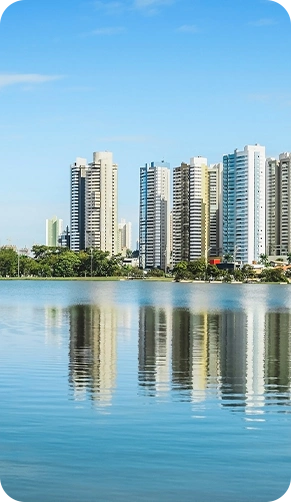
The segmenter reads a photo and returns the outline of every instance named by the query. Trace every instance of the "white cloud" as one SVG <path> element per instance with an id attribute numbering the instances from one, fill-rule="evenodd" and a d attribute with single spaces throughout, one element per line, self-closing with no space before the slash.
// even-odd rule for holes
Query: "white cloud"
<path id="1" fill-rule="evenodd" d="M 273 19 L 266 18 L 262 18 L 255 21 L 252 21 L 248 23 L 251 26 L 260 27 L 269 26 L 277 24 Z"/>
<path id="2" fill-rule="evenodd" d="M 164 5 L 169 5 L 173 3 L 173 0 L 134 0 L 134 6 L 137 8 L 142 8 L 140 9 L 158 7 Z"/>
<path id="3" fill-rule="evenodd" d="M 158 12 L 158 8 L 164 6 L 172 4 L 177 0 L 123 0 L 122 2 L 117 0 L 108 1 L 96 0 L 94 3 L 95 8 L 102 11 L 106 14 L 110 15 L 119 14 L 123 12 L 134 10 L 139 10 L 149 14 Z"/>
<path id="4" fill-rule="evenodd" d="M 181 25 L 177 30 L 178 32 L 185 33 L 198 33 L 199 30 L 198 29 L 196 25 Z"/>
<path id="5" fill-rule="evenodd" d="M 248 94 L 248 100 L 260 103 L 264 103 L 269 102 L 272 96 L 270 94 L 266 93 L 251 93 L 253 94 Z"/>
<path id="6" fill-rule="evenodd" d="M 44 83 L 57 80 L 64 77 L 60 76 L 52 76 L 37 74 L 0 74 L 0 88 L 18 84 L 35 84 L 35 85 Z"/>
<path id="7" fill-rule="evenodd" d="M 104 2 L 99 0 L 94 2 L 95 7 L 97 10 L 101 10 L 110 15 L 119 13 L 127 9 L 128 6 L 123 2 L 115 1 Z"/>
<path id="8" fill-rule="evenodd" d="M 104 28 L 100 28 L 90 33 L 93 35 L 101 35 L 110 36 L 120 34 L 125 32 L 125 28 L 123 27 L 102 27 Z"/>

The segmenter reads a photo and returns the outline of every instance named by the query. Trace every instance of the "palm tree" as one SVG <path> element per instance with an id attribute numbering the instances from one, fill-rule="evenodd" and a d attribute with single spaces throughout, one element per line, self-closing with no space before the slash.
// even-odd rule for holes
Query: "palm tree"
<path id="1" fill-rule="evenodd" d="M 262 253 L 261 255 L 260 253 L 260 258 L 259 262 L 266 267 L 268 267 L 270 264 L 268 258 L 268 256 L 266 254 Z"/>
<path id="2" fill-rule="evenodd" d="M 223 258 L 226 263 L 231 262 L 233 260 L 233 256 L 229 253 L 226 253 Z"/>

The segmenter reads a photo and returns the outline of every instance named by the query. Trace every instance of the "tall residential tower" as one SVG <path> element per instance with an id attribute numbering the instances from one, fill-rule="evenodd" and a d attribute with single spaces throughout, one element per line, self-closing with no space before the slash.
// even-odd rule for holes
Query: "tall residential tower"
<path id="1" fill-rule="evenodd" d="M 258 261 L 261 253 L 265 253 L 265 147 L 258 145 L 251 146 L 247 145 L 243 151 L 235 150 L 233 154 L 223 156 L 223 252 L 232 254 L 236 260 L 251 264 L 254 261 Z"/>
<path id="2" fill-rule="evenodd" d="M 274 256 L 287 255 L 291 250 L 291 153 L 281 153 L 278 160 L 269 157 L 266 161 L 266 253 L 270 256 Z"/>
<path id="3" fill-rule="evenodd" d="M 217 256 L 221 254 L 222 243 L 221 188 L 222 164 L 217 164 L 207 167 L 207 159 L 202 157 L 194 157 L 190 159 L 190 164 L 182 163 L 181 166 L 174 168 L 173 175 L 173 265 L 183 260 L 187 261 L 197 259 L 202 257 L 206 259 L 210 256 Z"/>
<path id="4" fill-rule="evenodd" d="M 77 251 L 88 248 L 93 248 L 108 252 L 112 255 L 117 253 L 118 247 L 117 198 L 117 172 L 118 166 L 112 162 L 112 152 L 95 152 L 93 155 L 93 162 L 88 165 L 86 159 L 77 158 L 76 162 L 71 167 L 71 249 Z"/>
<path id="5" fill-rule="evenodd" d="M 153 162 L 140 168 L 140 212 L 139 241 L 140 265 L 143 269 L 158 268 L 165 270 L 169 264 L 170 258 L 170 171 L 168 162 Z"/>

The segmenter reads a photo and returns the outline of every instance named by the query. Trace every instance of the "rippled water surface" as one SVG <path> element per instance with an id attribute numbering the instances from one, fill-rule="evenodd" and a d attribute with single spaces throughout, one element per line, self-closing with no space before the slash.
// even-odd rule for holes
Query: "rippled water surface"
<path id="1" fill-rule="evenodd" d="M 13 498 L 22 502 L 213 502 L 268 502 L 278 499 L 286 491 L 291 479 L 290 389 L 291 385 L 291 287 L 284 285 L 214 285 L 134 282 L 2 281 L 0 285 L 0 479 L 5 490 Z"/>

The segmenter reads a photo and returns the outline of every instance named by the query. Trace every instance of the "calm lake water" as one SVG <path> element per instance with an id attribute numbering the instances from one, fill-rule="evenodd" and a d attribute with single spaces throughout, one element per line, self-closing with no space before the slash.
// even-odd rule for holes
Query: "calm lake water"
<path id="1" fill-rule="evenodd" d="M 70 282 L 6 281 L 0 283 L 0 479 L 5 490 L 12 498 L 22 502 L 251 502 L 268 502 L 278 499 L 288 488 L 291 477 L 290 391 L 291 387 L 291 287 L 283 285 L 215 285 L 133 282 Z"/>

